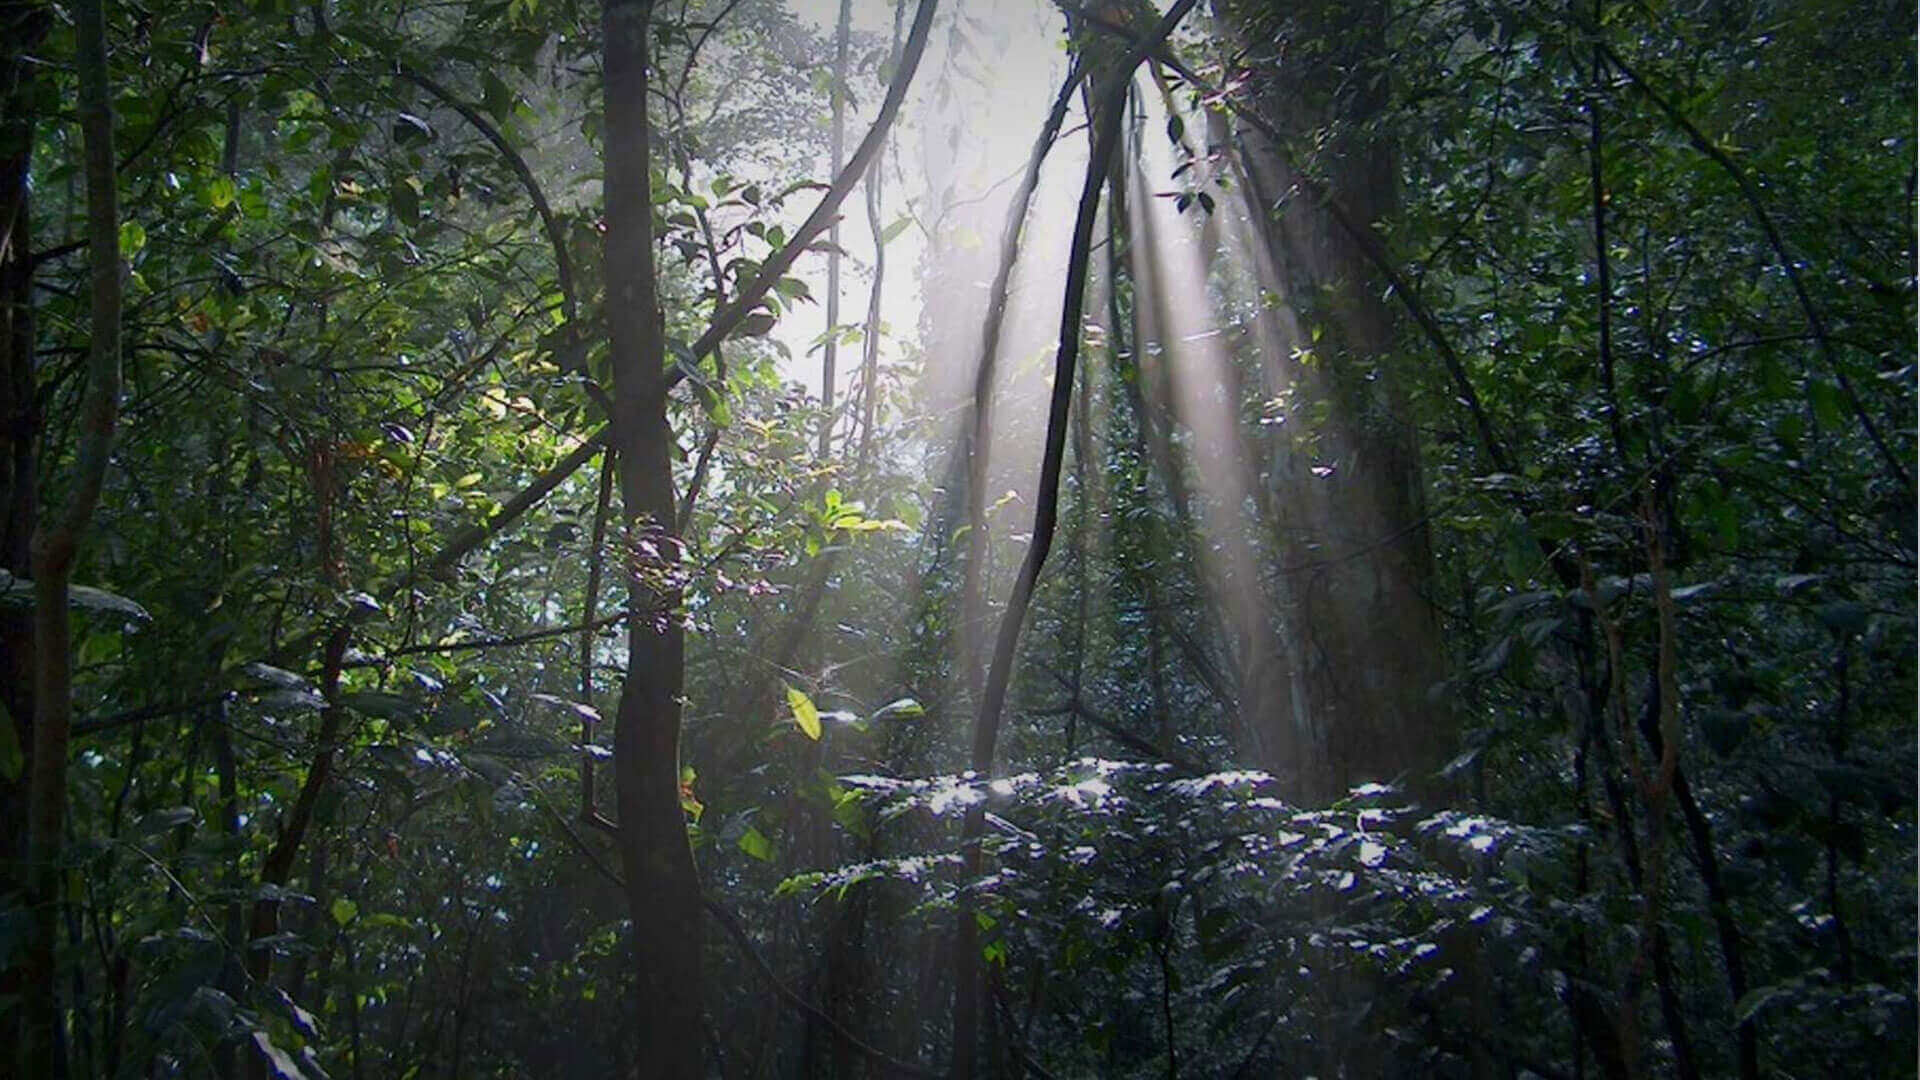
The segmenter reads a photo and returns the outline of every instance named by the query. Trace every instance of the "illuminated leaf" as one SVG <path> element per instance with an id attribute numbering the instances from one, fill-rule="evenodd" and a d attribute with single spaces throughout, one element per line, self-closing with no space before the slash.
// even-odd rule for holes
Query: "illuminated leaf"
<path id="1" fill-rule="evenodd" d="M 786 688 L 787 701 L 796 725 L 808 738 L 818 741 L 822 735 L 822 725 L 819 712 L 815 704 L 807 694 L 789 684 Z"/>
<path id="2" fill-rule="evenodd" d="M 924 716 L 925 708 L 914 698 L 906 697 L 894 701 L 877 710 L 870 719 L 875 720 L 886 718 L 907 718 Z"/>
<path id="3" fill-rule="evenodd" d="M 251 1034 L 251 1039 L 257 1051 L 267 1066 L 269 1074 L 277 1080 L 305 1080 L 305 1074 L 288 1054 L 273 1044 L 270 1035 L 265 1031 L 256 1031 Z"/>
<path id="4" fill-rule="evenodd" d="M 749 826 L 736 843 L 741 851 L 751 857 L 764 862 L 770 862 L 773 857 L 773 849 L 771 841 L 756 828 Z"/>

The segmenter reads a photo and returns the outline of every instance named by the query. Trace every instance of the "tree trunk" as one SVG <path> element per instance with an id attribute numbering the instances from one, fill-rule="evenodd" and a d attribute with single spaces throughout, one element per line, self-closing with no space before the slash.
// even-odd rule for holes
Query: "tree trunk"
<path id="1" fill-rule="evenodd" d="M 74 9 L 87 199 L 91 294 L 91 334 L 87 390 L 81 408 L 78 458 L 65 508 L 36 526 L 30 546 L 34 581 L 34 718 L 29 766 L 28 850 L 34 930 L 27 960 L 29 992 L 23 1075 L 57 1077 L 66 1075 L 57 1002 L 55 943 L 61 899 L 61 862 L 66 802 L 66 770 L 72 715 L 72 668 L 69 588 L 78 545 L 88 528 L 101 490 L 116 425 L 120 384 L 120 270 L 115 156 L 103 9 L 100 0 L 79 0 Z"/>
<path id="2" fill-rule="evenodd" d="M 835 423 L 835 391 L 840 305 L 841 250 L 839 221 L 837 217 L 829 229 L 828 277 L 826 309 L 827 335 L 822 354 L 822 403 L 823 415 L 818 441 L 817 456 L 824 462 L 829 456 Z M 831 172 L 837 176 L 844 167 L 845 117 L 850 36 L 851 0 L 840 0 L 836 37 L 835 61 L 830 89 L 831 107 Z"/>
<path id="3" fill-rule="evenodd" d="M 679 796 L 679 745 L 684 654 L 675 494 L 671 470 L 672 435 L 666 413 L 668 390 L 653 252 L 647 69 L 651 4 L 643 0 L 607 0 L 603 9 L 605 96 L 605 271 L 614 393 L 610 440 L 617 451 L 624 520 L 630 606 L 627 664 L 615 721 L 614 762 L 624 878 L 632 914 L 636 989 L 634 1034 L 644 1075 L 671 1080 L 699 1077 L 702 1071 L 699 885 Z"/>
<path id="4" fill-rule="evenodd" d="M 991 775 L 999 729 L 1025 617 L 1052 545 L 1058 514 L 1059 491 L 1082 327 L 1081 322 L 1098 209 L 1120 133 L 1120 121 L 1134 69 L 1149 49 L 1163 40 L 1195 4 L 1195 0 L 1178 0 L 1141 44 L 1118 59 L 1081 60 L 1098 79 L 1098 92 L 1091 97 L 1092 144 L 1071 243 L 1031 540 L 997 631 L 973 727 L 970 765 L 980 779 Z M 976 1073 L 982 991 L 975 913 L 963 907 L 958 914 L 953 942 L 954 974 L 952 1080 L 970 1080 Z M 980 843 L 984 830 L 984 806 L 976 803 L 967 814 L 962 828 L 963 878 L 970 880 L 978 876 L 983 860 Z"/>
<path id="5" fill-rule="evenodd" d="M 0 2 L 0 581 L 31 578 L 29 540 L 34 524 L 37 496 L 35 447 L 38 421 L 34 404 L 34 365 L 33 272 L 28 181 L 35 128 L 31 56 L 38 47 L 50 22 L 48 9 L 37 3 Z M 27 820 L 26 752 L 32 738 L 34 669 L 33 620 L 31 610 L 0 605 L 0 820 L 17 823 Z M 24 831 L 16 825 L 0 831 L 0 896 L 20 901 L 27 886 Z M 13 964 L 0 973 L 0 999 L 24 996 L 26 969 Z M 15 1047 L 25 1047 L 24 1010 L 16 1010 L 0 1030 Z M 5 1061 L 19 1066 L 13 1051 Z"/>
<path id="6" fill-rule="evenodd" d="M 1302 313 L 1325 337 L 1269 343 L 1271 393 L 1293 392 L 1301 406 L 1319 398 L 1333 406 L 1313 462 L 1289 446 L 1268 447 L 1270 504 L 1295 518 L 1270 524 L 1297 540 L 1282 543 L 1282 613 L 1294 660 L 1264 684 L 1289 701 L 1254 713 L 1271 721 L 1259 739 L 1263 765 L 1295 778 L 1301 795 L 1323 799 L 1364 781 L 1404 779 L 1417 790 L 1429 786 L 1452 738 L 1446 710 L 1429 697 L 1444 668 L 1439 621 L 1422 593 L 1431 571 L 1415 432 L 1408 422 L 1406 382 L 1387 366 L 1395 326 L 1376 272 L 1358 243 L 1315 198 L 1277 200 L 1286 193 L 1320 188 L 1302 181 L 1299 157 L 1254 131 L 1243 136 L 1252 209 L 1266 234 L 1262 279 L 1286 297 L 1328 298 Z M 1346 4 L 1317 1 L 1292 10 L 1276 27 L 1261 5 L 1231 5 L 1227 20 L 1245 41 L 1279 41 L 1288 62 L 1269 65 L 1255 92 L 1262 113 L 1303 142 L 1326 135 L 1312 166 L 1327 190 L 1367 227 L 1393 210 L 1396 165 L 1389 144 L 1373 129 L 1386 102 L 1385 0 Z M 1315 366 L 1281 364 L 1295 346 L 1341 357 Z M 1333 470 L 1315 476 L 1309 463 Z"/>

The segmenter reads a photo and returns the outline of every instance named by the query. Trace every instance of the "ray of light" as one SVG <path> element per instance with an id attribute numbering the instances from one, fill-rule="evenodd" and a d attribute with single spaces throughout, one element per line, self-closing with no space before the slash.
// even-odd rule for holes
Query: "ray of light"
<path id="1" fill-rule="evenodd" d="M 1186 434 L 1198 497 L 1194 500 L 1201 529 L 1201 574 L 1209 604 L 1226 639 L 1240 686 L 1239 737 L 1255 746 L 1276 721 L 1265 713 L 1289 700 L 1272 682 L 1276 664 L 1284 664 L 1283 642 L 1272 624 L 1262 584 L 1253 472 L 1240 435 L 1240 407 L 1249 390 L 1229 348 L 1228 324 L 1217 309 L 1209 283 L 1217 230 L 1209 225 L 1209 212 L 1196 200 L 1183 211 L 1156 178 L 1172 176 L 1176 167 L 1168 143 L 1154 137 L 1141 138 L 1135 173 L 1136 194 L 1129 206 L 1135 239 L 1131 262 L 1142 319 L 1143 384 L 1150 394 L 1156 391 Z M 1147 132 L 1166 128 L 1161 97 L 1150 95 L 1144 100 Z"/>

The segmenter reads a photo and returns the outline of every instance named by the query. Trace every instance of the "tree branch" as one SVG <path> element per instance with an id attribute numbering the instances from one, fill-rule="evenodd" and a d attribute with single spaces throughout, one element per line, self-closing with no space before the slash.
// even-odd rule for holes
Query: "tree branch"
<path id="1" fill-rule="evenodd" d="M 236 698 L 238 692 L 229 690 L 180 702 L 155 704 L 75 722 L 72 727 L 72 735 L 76 738 L 89 736 L 143 723 L 147 721 L 191 711 Z"/>
<path id="2" fill-rule="evenodd" d="M 1031 151 L 1022 178 L 1010 202 L 1003 228 L 995 275 L 990 289 L 965 436 L 967 536 L 967 557 L 963 566 L 961 626 L 966 683 L 977 695 L 981 666 L 976 643 L 984 617 L 983 574 L 988 545 L 985 489 L 989 459 L 994 379 L 999 345 L 1009 298 L 1012 271 L 1017 257 L 1020 236 L 1045 159 L 1057 139 L 1076 88 L 1083 84 L 1087 73 L 1084 64 L 1077 61 L 1063 80 Z"/>
<path id="3" fill-rule="evenodd" d="M 522 185 L 542 222 L 554 253 L 558 282 L 562 295 L 566 343 L 559 361 L 560 368 L 577 376 L 588 396 L 610 416 L 612 405 L 605 392 L 585 369 L 578 325 L 578 299 L 570 254 L 558 221 L 539 183 L 524 158 L 483 114 L 432 79 L 402 66 L 398 71 L 399 77 L 423 89 L 459 114 L 485 137 L 499 152 Z"/>
<path id="4" fill-rule="evenodd" d="M 1133 47 L 1102 80 L 1090 108 L 1093 122 L 1092 145 L 1075 221 L 1065 284 L 1045 442 L 1030 543 L 996 635 L 994 650 L 974 721 L 970 762 L 976 775 L 990 775 L 1005 700 L 1023 624 L 1055 535 L 1069 414 L 1072 403 L 1094 229 L 1104 187 L 1121 134 L 1121 120 L 1134 69 L 1194 7 L 1196 0 L 1177 0 L 1148 37 Z M 977 925 L 972 911 L 958 911 L 953 950 L 955 969 L 952 1062 L 953 1080 L 973 1080 L 977 1046 L 980 953 L 976 945 Z M 984 829 L 984 806 L 975 805 L 963 821 L 961 839 L 967 876 L 978 873 L 982 855 L 978 841 Z"/>
<path id="5" fill-rule="evenodd" d="M 1690 143 L 1730 176 L 1753 214 L 1788 281 L 1822 357 L 1862 429 L 1877 450 L 1891 475 L 1899 482 L 1910 500 L 1915 494 L 1914 481 L 1902 459 L 1895 452 L 1872 419 L 1836 356 L 1825 322 L 1807 290 L 1799 270 L 1752 180 L 1723 150 L 1712 142 L 1688 117 L 1643 79 L 1614 49 L 1596 37 L 1596 49 L 1689 138 Z"/>
<path id="6" fill-rule="evenodd" d="M 757 305 L 815 239 L 831 225 L 841 204 L 858 184 L 878 153 L 903 101 L 925 50 L 938 0 L 921 0 L 896 72 L 875 121 L 848 162 L 814 210 L 783 247 L 766 261 L 750 283 L 727 305 L 718 312 L 707 330 L 690 348 L 696 360 L 714 350 Z M 665 378 L 668 390 L 686 376 L 684 369 L 677 367 Z"/>

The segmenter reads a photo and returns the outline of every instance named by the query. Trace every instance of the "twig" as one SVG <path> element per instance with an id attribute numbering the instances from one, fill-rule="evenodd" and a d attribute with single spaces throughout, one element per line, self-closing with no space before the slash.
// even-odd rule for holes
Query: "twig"
<path id="1" fill-rule="evenodd" d="M 124 727 L 143 723 L 149 720 L 188 712 L 237 697 L 237 692 L 229 690 L 180 702 L 155 704 L 93 718 L 76 721 L 72 726 L 72 736 L 76 738 L 98 734 Z"/>
<path id="2" fill-rule="evenodd" d="M 1752 180 L 1721 148 L 1713 143 L 1686 115 L 1651 86 L 1606 43 L 1596 40 L 1596 49 L 1689 138 L 1691 143 L 1731 177 L 1753 214 L 1788 281 L 1820 353 L 1856 419 L 1910 499 L 1915 495 L 1915 484 L 1902 459 L 1894 451 L 1868 413 L 1835 354 L 1825 322 L 1811 298 L 1799 270 Z"/>
<path id="3" fill-rule="evenodd" d="M 370 666 L 402 656 L 513 647 L 576 633 L 590 633 L 618 623 L 626 618 L 626 612 L 622 611 L 575 625 L 546 628 L 508 637 L 482 639 L 404 646 L 388 651 L 381 660 L 359 661 L 346 665 L 350 667 Z"/>

